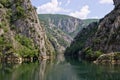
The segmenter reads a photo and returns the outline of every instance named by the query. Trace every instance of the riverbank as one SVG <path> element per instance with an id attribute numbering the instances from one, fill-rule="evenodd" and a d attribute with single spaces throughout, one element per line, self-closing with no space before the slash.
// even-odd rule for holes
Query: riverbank
<path id="1" fill-rule="evenodd" d="M 12 53 L 10 54 L 0 56 L 0 62 L 3 63 L 18 63 L 29 62 L 33 62 L 41 60 L 50 60 L 55 58 L 52 56 L 30 56 L 22 57 Z"/>

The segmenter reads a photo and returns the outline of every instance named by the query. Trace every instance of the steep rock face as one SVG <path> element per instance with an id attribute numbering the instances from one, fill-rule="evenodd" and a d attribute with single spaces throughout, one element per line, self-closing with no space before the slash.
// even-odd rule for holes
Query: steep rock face
<path id="1" fill-rule="evenodd" d="M 43 21 L 44 18 L 44 20 L 48 20 L 46 21 L 48 22 L 50 27 L 56 26 L 57 27 L 67 33 L 71 33 L 75 31 L 77 29 L 78 29 L 79 26 L 82 25 L 83 21 L 79 19 L 65 15 L 53 14 L 41 14 L 39 15 Z"/>
<path id="2" fill-rule="evenodd" d="M 11 45 L 12 48 L 11 48 L 12 50 L 9 50 L 10 52 L 8 52 L 8 53 L 15 53 L 19 55 L 22 55 L 22 56 L 30 56 L 30 55 L 34 55 L 34 54 L 40 55 L 40 56 L 49 56 L 52 55 L 52 54 L 54 51 L 53 47 L 51 46 L 51 44 L 47 38 L 45 33 L 45 31 L 43 27 L 42 28 L 39 21 L 39 19 L 35 9 L 31 4 L 30 0 L 18 0 L 17 2 L 16 0 L 10 0 L 10 1 L 7 1 L 7 0 L 2 0 L 0 1 L 0 23 L 1 23 L 1 27 L 0 27 L 0 35 L 1 35 L 1 38 L 4 38 L 5 40 L 9 40 L 3 43 L 6 43 L 9 42 Z M 7 53 L 6 51 L 5 48 L 1 48 L 1 50 L 0 51 L 2 54 Z M 29 52 L 34 51 L 33 54 L 32 53 L 30 54 Z M 1 45 L 3 42 L 1 42 Z M 28 51 L 28 52 L 25 52 L 25 51 Z M 1 39 L 1 41 L 3 40 Z M 6 45 L 4 45 L 6 47 Z"/>
<path id="3" fill-rule="evenodd" d="M 120 41 L 119 43 L 120 39 L 120 4 L 119 0 L 114 0 L 115 8 L 108 14 L 102 19 L 100 20 L 98 25 L 98 29 L 96 29 L 95 34 L 90 37 L 88 37 L 85 41 L 85 42 L 84 46 L 80 49 L 74 51 L 77 51 L 78 54 L 76 55 L 83 59 L 88 60 L 92 60 L 90 61 L 96 60 L 99 56 L 103 54 L 116 53 L 116 52 L 119 53 L 120 51 Z M 81 42 L 79 41 L 81 40 L 77 41 L 77 42 Z M 77 53 L 72 54 L 74 55 Z M 82 37 L 78 38 L 81 39 L 81 38 Z M 78 44 L 77 46 L 79 46 Z"/>
<path id="4" fill-rule="evenodd" d="M 93 50 L 100 50 L 105 53 L 115 52 L 119 52 L 120 50 L 120 41 L 119 43 L 120 39 L 120 14 L 119 16 L 120 12 L 120 7 L 119 7 L 120 5 L 117 4 L 118 6 L 114 8 L 114 10 L 110 12 L 110 13 L 103 18 L 99 24 L 98 29 L 95 36 L 93 38 L 91 43 L 93 43 L 89 46 L 91 46 Z"/>
<path id="5" fill-rule="evenodd" d="M 55 27 L 49 28 L 51 27 L 46 26 L 46 30 L 47 36 L 52 44 L 54 48 L 57 53 L 63 53 L 66 47 L 69 46 L 72 40 L 72 37 L 68 35 L 61 30 Z M 43 26 L 46 24 L 40 23 L 44 25 Z"/>

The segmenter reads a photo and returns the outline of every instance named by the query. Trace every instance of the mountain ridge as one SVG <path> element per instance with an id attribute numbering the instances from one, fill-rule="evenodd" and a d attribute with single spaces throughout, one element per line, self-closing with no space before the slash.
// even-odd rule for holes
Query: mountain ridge
<path id="1" fill-rule="evenodd" d="M 93 19 L 83 20 L 73 17 L 67 15 L 55 14 L 39 14 L 39 18 L 40 20 L 44 25 L 46 29 L 46 32 L 51 42 L 52 42 L 54 47 L 56 47 L 54 48 L 58 50 L 55 50 L 59 52 L 61 51 L 63 52 L 70 44 L 73 39 L 74 36 L 75 38 L 75 36 L 82 28 L 86 27 L 86 24 L 87 26 L 90 22 L 97 21 L 97 19 Z M 62 47 L 62 51 L 61 49 Z"/>

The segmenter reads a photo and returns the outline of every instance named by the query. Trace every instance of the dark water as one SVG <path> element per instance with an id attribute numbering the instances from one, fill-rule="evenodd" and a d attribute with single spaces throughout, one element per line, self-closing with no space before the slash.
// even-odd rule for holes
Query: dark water
<path id="1" fill-rule="evenodd" d="M 107 66 L 109 65 L 100 66 L 102 65 L 97 65 L 89 63 L 83 62 L 78 62 L 74 61 L 68 62 L 64 61 L 64 59 L 60 58 L 58 60 L 52 61 L 48 61 L 44 60 L 40 62 L 31 63 L 15 64 L 0 64 L 0 80 L 120 80 L 120 66 L 118 65 L 110 66 L 112 65 Z"/>

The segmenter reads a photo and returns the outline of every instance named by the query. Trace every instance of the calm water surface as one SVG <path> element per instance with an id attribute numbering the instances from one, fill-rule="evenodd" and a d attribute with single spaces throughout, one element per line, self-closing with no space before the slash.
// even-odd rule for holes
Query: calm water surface
<path id="1" fill-rule="evenodd" d="M 50 61 L 44 60 L 40 62 L 31 63 L 15 64 L 0 64 L 0 80 L 120 80 L 120 66 L 118 65 L 111 66 L 105 65 L 104 66 L 98 65 L 93 64 L 84 62 L 78 62 L 74 61 L 68 62 L 64 61 L 64 59 L 60 58 L 54 61 Z"/>

